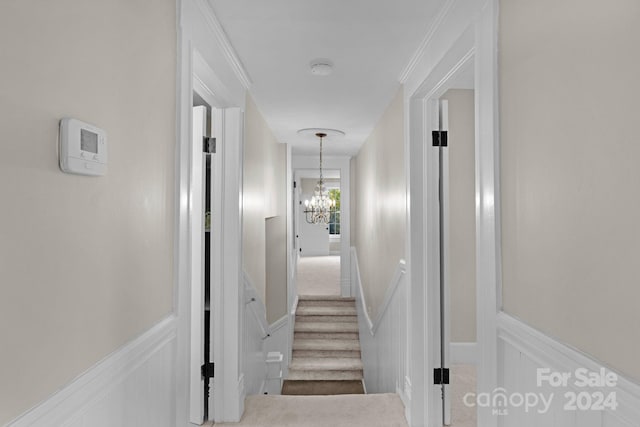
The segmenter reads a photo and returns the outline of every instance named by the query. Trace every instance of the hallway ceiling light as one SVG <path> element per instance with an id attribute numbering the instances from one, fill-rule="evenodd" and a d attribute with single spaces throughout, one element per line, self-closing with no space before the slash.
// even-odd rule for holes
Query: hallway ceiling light
<path id="1" fill-rule="evenodd" d="M 305 208 L 304 212 L 306 221 L 311 224 L 328 224 L 330 221 L 331 213 L 335 212 L 336 206 L 336 201 L 330 198 L 328 191 L 324 185 L 322 168 L 323 164 L 323 156 L 322 152 L 323 144 L 323 140 L 327 135 L 327 133 L 321 132 L 314 133 L 320 140 L 320 158 L 319 167 L 320 175 L 319 180 L 316 186 L 311 200 L 305 200 L 304 204 Z"/>

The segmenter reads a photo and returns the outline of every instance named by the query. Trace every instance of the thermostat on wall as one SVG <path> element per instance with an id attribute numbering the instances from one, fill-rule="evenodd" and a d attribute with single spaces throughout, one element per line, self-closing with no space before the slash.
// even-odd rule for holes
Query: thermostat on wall
<path id="1" fill-rule="evenodd" d="M 107 137 L 105 131 L 94 126 L 73 118 L 65 118 L 60 121 L 60 137 L 59 163 L 62 171 L 69 173 L 98 176 L 105 175 L 107 170 Z"/>

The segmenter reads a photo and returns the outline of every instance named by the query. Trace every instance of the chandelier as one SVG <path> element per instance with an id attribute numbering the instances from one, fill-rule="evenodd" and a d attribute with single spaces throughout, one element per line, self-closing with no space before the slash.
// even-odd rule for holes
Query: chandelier
<path id="1" fill-rule="evenodd" d="M 330 222 L 331 214 L 335 211 L 336 201 L 329 197 L 329 193 L 324 184 L 322 167 L 323 163 L 322 146 L 323 148 L 323 138 L 328 135 L 325 133 L 319 132 L 315 134 L 320 140 L 320 160 L 319 167 L 320 175 L 319 180 L 316 186 L 311 200 L 304 200 L 305 208 L 304 212 L 306 221 L 311 224 L 327 224 Z"/>

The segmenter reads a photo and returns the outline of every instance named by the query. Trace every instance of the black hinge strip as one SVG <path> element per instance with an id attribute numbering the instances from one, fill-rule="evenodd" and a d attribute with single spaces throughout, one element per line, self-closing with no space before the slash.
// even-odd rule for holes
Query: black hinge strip
<path id="1" fill-rule="evenodd" d="M 211 154 L 215 154 L 216 152 L 216 138 L 212 137 L 203 137 L 203 152 L 206 153 Z"/>
<path id="2" fill-rule="evenodd" d="M 204 379 L 207 380 L 211 378 L 214 378 L 215 374 L 215 364 L 213 363 L 208 362 L 201 366 L 201 374 Z"/>
<path id="3" fill-rule="evenodd" d="M 434 147 L 447 147 L 448 145 L 448 131 L 445 131 L 436 130 L 432 131 L 432 142 Z"/>
<path id="4" fill-rule="evenodd" d="M 450 383 L 449 380 L 449 369 L 447 368 L 435 368 L 434 371 L 434 384 L 437 385 L 447 385 Z"/>

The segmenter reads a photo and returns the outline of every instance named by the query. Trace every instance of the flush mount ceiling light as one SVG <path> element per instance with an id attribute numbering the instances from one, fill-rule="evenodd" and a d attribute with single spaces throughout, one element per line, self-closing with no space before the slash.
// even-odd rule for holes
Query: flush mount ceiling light
<path id="1" fill-rule="evenodd" d="M 311 224 L 320 224 L 327 225 L 330 221 L 331 215 L 336 209 L 336 200 L 331 198 L 328 191 L 324 185 L 322 168 L 323 164 L 323 156 L 322 152 L 323 144 L 323 140 L 328 134 L 319 129 L 314 135 L 319 138 L 320 150 L 319 175 L 319 180 L 316 186 L 311 200 L 305 200 L 304 204 L 305 206 L 304 212 L 306 221 Z M 307 133 L 310 129 L 303 129 L 298 133 Z M 332 130 L 343 136 L 344 132 Z"/>
<path id="2" fill-rule="evenodd" d="M 333 64 L 331 60 L 325 59 L 316 59 L 310 62 L 310 70 L 313 75 L 320 76 L 326 76 L 332 73 L 333 69 Z"/>

